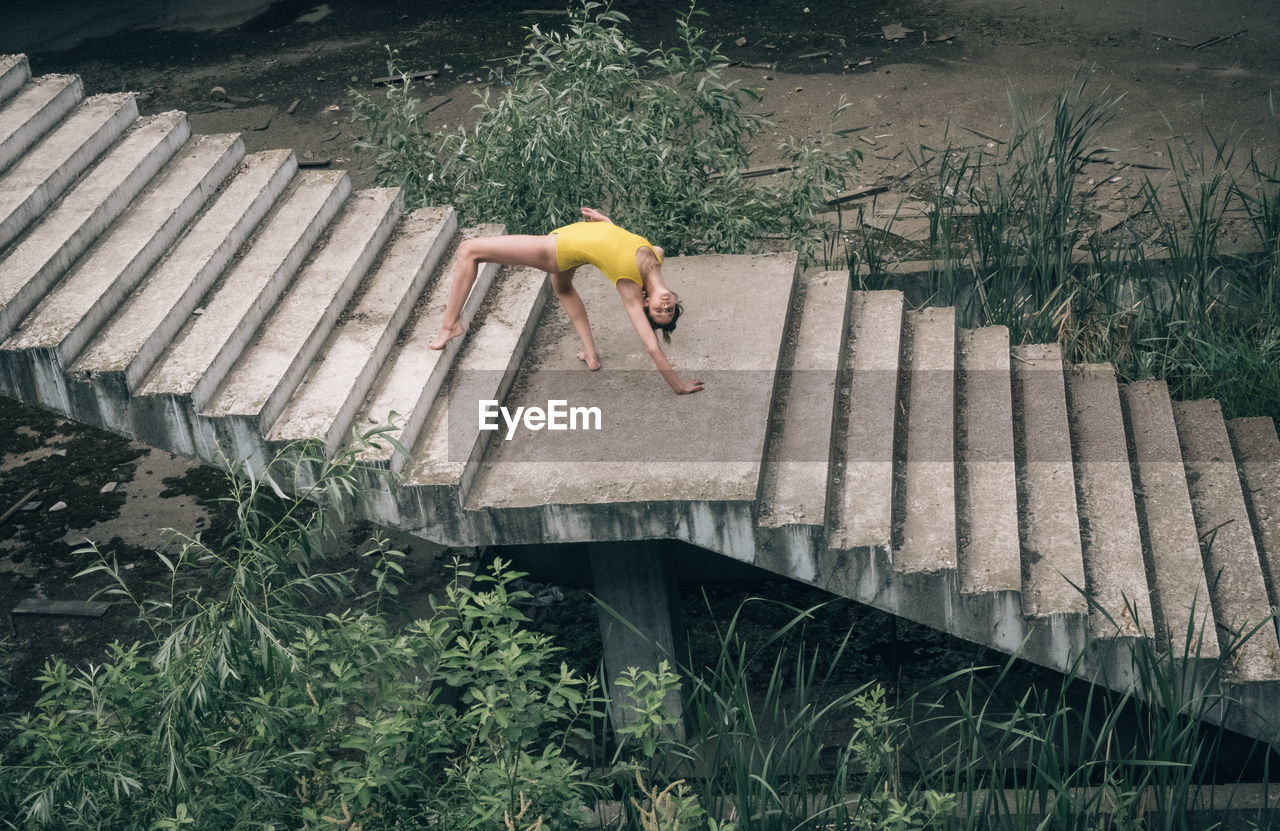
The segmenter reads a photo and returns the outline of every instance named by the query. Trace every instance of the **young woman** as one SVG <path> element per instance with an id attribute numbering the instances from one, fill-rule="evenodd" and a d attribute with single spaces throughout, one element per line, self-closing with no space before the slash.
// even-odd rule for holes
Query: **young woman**
<path id="1" fill-rule="evenodd" d="M 661 349 L 654 331 L 660 328 L 667 343 L 682 311 L 676 294 L 668 289 L 662 278 L 663 249 L 613 224 L 609 218 L 592 208 L 580 208 L 586 221 L 557 228 L 545 236 L 513 235 L 467 239 L 460 244 L 449 296 L 438 334 L 428 347 L 438 349 L 465 332 L 458 315 L 476 279 L 479 262 L 528 266 L 549 272 L 552 287 L 582 342 L 583 349 L 576 355 L 593 371 L 601 367 L 584 304 L 571 283 L 577 266 L 589 263 L 597 267 L 615 285 L 628 316 L 661 375 L 678 395 L 702 391 L 702 380 L 681 381 Z"/>

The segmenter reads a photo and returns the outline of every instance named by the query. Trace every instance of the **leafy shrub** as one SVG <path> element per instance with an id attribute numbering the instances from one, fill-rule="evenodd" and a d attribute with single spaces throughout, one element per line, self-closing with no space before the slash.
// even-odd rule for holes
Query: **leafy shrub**
<path id="1" fill-rule="evenodd" d="M 564 32 L 531 27 L 524 49 L 493 75 L 493 85 L 479 94 L 474 126 L 437 136 L 429 132 L 408 79 L 390 87 L 383 101 L 352 92 L 356 118 L 367 132 L 361 147 L 373 153 L 380 183 L 404 187 L 408 204 L 452 203 L 468 221 L 504 222 L 511 233 L 541 233 L 577 219 L 579 205 L 599 206 L 619 223 L 677 253 L 744 251 L 758 245 L 766 235 L 784 235 L 797 245 L 809 245 L 825 195 L 842 188 L 858 157 L 855 150 L 835 154 L 826 142 L 781 145 L 780 161 L 793 169 L 772 185 L 750 185 L 738 172 L 748 161 L 750 143 L 770 122 L 745 108 L 759 94 L 722 79 L 729 62 L 716 46 L 708 46 L 694 20 L 706 14 L 692 7 L 677 18 L 678 46 L 650 51 L 642 50 L 620 27 L 628 18 L 606 3 L 584 2 L 572 10 Z M 388 74 L 399 72 L 392 50 Z"/>
<path id="2" fill-rule="evenodd" d="M 9 718 L 9 741 L 0 760 L 0 813 L 9 827 L 77 829 L 496 828 L 509 816 L 547 828 L 569 827 L 592 788 L 565 748 L 598 700 L 594 684 L 552 661 L 556 650 L 547 637 L 524 630 L 512 581 L 521 576 L 497 560 L 486 574 L 474 575 L 460 568 L 431 617 L 394 632 L 382 616 L 350 611 L 321 613 L 307 599 L 318 594 L 334 602 L 350 599 L 350 574 L 323 571 L 323 541 L 333 513 L 356 495 L 355 449 L 328 463 L 314 446 L 278 456 L 260 477 L 241 471 L 230 477 L 236 521 L 223 540 L 176 535 L 177 550 L 161 554 L 171 578 L 153 599 L 138 598 L 106 554 L 90 570 L 114 577 L 113 594 L 133 604 L 154 635 L 148 642 L 112 646 L 104 663 L 79 669 L 51 659 L 40 679 L 44 692 L 33 711 Z M 374 548 L 383 590 L 398 553 Z M 308 501 L 323 497 L 328 509 Z"/>

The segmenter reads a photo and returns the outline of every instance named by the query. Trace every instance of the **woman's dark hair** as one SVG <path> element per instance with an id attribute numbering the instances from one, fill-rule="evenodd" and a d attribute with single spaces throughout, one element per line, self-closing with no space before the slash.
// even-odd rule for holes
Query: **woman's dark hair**
<path id="1" fill-rule="evenodd" d="M 653 329 L 662 331 L 663 344 L 669 344 L 671 341 L 670 333 L 675 331 L 677 322 L 681 315 L 683 310 L 682 304 L 678 302 L 674 306 L 672 319 L 668 322 L 662 324 L 656 323 L 650 314 L 649 308 L 645 307 L 645 313 Z"/>

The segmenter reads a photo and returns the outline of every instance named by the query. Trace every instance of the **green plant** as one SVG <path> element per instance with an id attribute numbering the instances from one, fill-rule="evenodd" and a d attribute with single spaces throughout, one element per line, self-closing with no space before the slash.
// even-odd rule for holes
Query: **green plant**
<path id="1" fill-rule="evenodd" d="M 372 153 L 381 183 L 404 186 L 410 206 L 434 201 L 454 204 L 466 220 L 503 222 L 511 233 L 541 233 L 576 219 L 579 205 L 599 206 L 620 224 L 661 243 L 671 254 L 752 250 L 767 235 L 780 234 L 805 249 L 815 236 L 815 218 L 827 195 L 842 187 L 859 155 L 854 151 L 835 153 L 827 141 L 785 143 L 777 149 L 780 162 L 791 169 L 773 185 L 752 184 L 741 177 L 751 142 L 769 122 L 746 108 L 759 94 L 721 78 L 729 62 L 695 22 L 706 13 L 691 7 L 676 18 L 677 46 L 651 51 L 642 50 L 622 29 L 628 18 L 607 3 L 585 2 L 573 7 L 563 32 L 532 26 L 522 51 L 494 74 L 492 86 L 481 91 L 473 127 L 433 136 L 425 127 L 409 82 L 391 86 L 384 101 L 353 93 L 354 116 L 366 129 L 360 147 Z M 389 74 L 399 74 L 392 51 Z"/>

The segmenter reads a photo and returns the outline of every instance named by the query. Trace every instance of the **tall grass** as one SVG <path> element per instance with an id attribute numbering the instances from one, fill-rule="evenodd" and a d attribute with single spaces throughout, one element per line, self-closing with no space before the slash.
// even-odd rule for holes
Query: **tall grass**
<path id="1" fill-rule="evenodd" d="M 1177 398 L 1218 397 L 1228 417 L 1265 414 L 1280 419 L 1280 172 L 1280 163 L 1265 163 L 1253 152 L 1242 165 L 1237 158 L 1236 143 L 1209 130 L 1207 146 L 1169 146 L 1167 156 L 1173 169 L 1165 182 L 1144 175 L 1140 183 L 1142 215 L 1104 237 L 1094 226 L 1095 217 L 1080 186 L 1088 167 L 1108 152 L 1097 144 L 1097 132 L 1113 118 L 1118 98 L 1092 95 L 1082 74 L 1037 119 L 1011 94 L 1014 129 L 1000 156 L 993 161 L 981 152 L 922 148 L 921 162 L 932 198 L 930 247 L 938 256 L 927 283 L 931 302 L 956 306 L 965 326 L 1007 325 L 1014 343 L 1057 340 L 1069 362 L 1111 361 L 1122 379 L 1164 378 Z M 1241 217 L 1252 235 L 1243 253 L 1222 251 L 1222 234 L 1231 216 Z M 961 204 L 968 215 L 956 217 Z"/>

